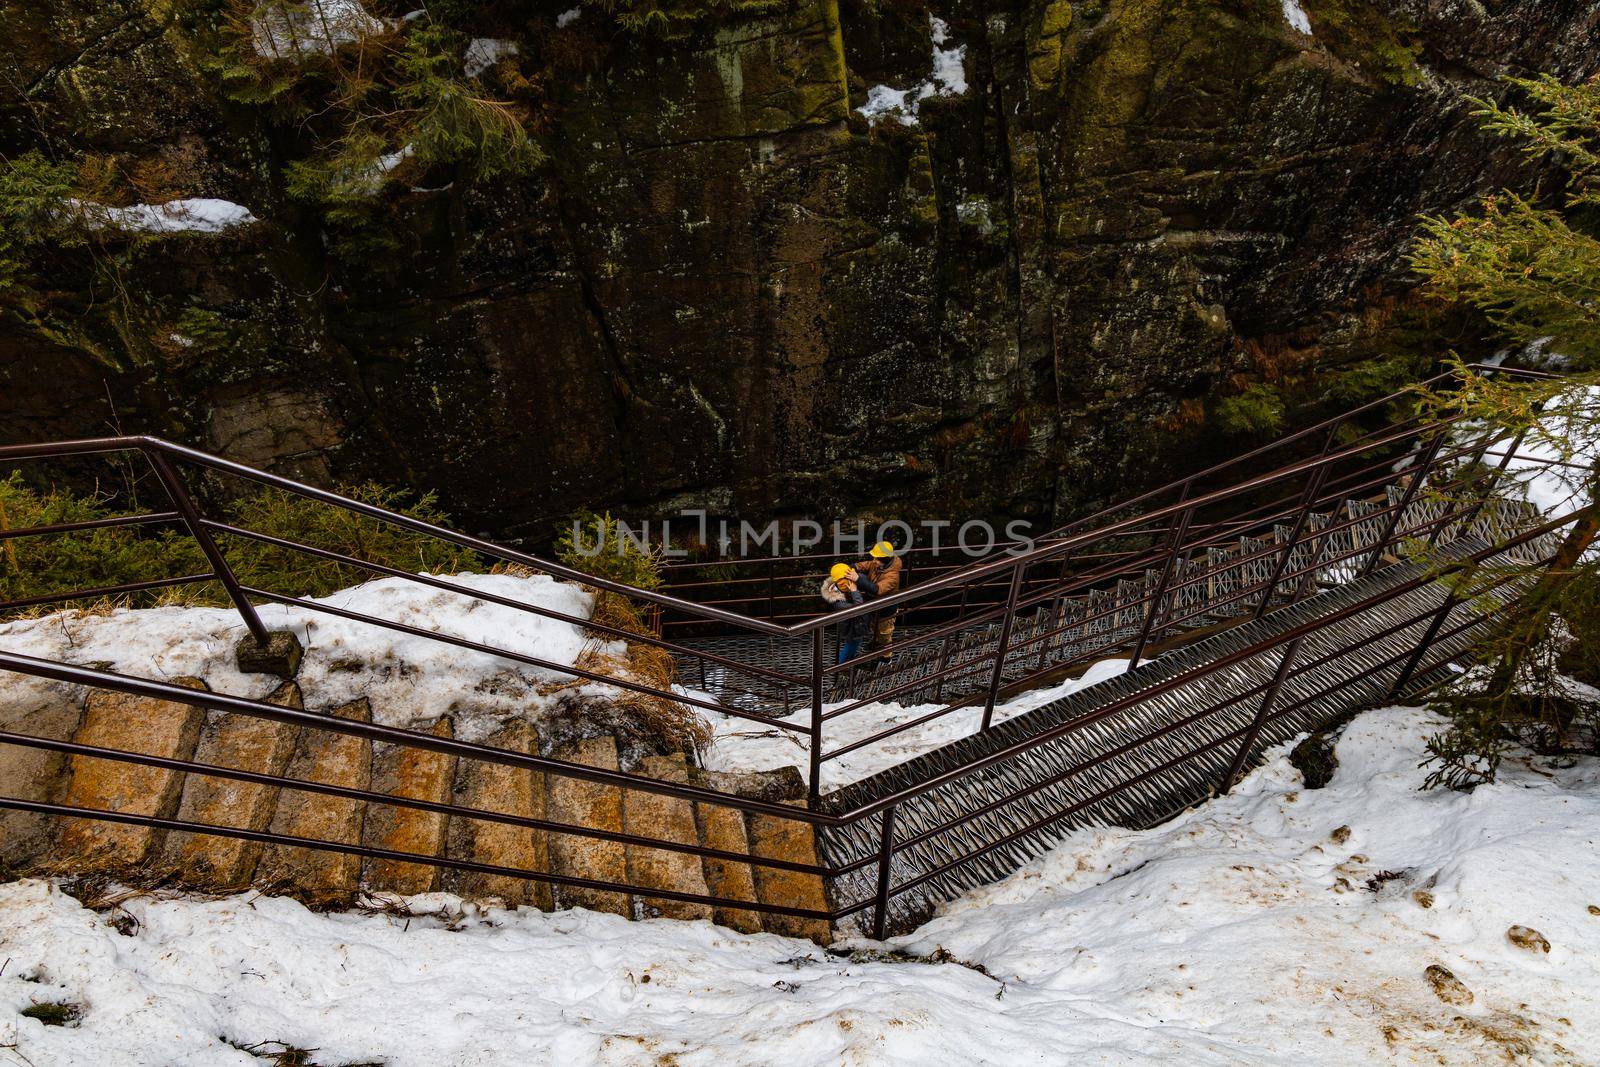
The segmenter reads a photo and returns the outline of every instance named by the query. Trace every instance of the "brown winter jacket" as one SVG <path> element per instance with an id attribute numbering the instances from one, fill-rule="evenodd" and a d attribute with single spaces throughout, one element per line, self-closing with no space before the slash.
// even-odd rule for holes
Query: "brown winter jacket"
<path id="1" fill-rule="evenodd" d="M 886 565 L 884 561 L 874 558 L 865 560 L 855 565 L 859 572 L 873 579 L 876 583 L 879 597 L 886 597 L 900 590 L 902 573 L 904 568 L 904 560 L 896 555 L 890 559 Z"/>

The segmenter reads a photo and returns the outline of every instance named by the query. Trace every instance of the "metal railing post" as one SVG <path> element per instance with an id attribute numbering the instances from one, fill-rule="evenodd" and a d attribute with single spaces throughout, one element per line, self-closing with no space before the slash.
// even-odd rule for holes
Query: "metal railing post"
<path id="1" fill-rule="evenodd" d="M 1158 617 L 1162 609 L 1162 600 L 1170 583 L 1178 556 L 1194 514 L 1194 508 L 1190 507 L 1182 512 L 1170 531 L 1162 571 L 1156 587 L 1146 605 L 1145 615 L 1141 630 L 1130 655 L 1128 670 L 1132 670 L 1138 666 L 1147 643 L 1150 639 Z M 1188 498 L 1192 483 L 1185 481 L 1180 497 L 1180 502 Z M 1159 631 L 1155 635 L 1159 641 Z"/>
<path id="2" fill-rule="evenodd" d="M 887 933 L 887 910 L 889 895 L 895 819 L 898 805 L 891 805 L 885 809 L 881 825 L 872 938 L 882 941 Z"/>
<path id="3" fill-rule="evenodd" d="M 1415 649 L 1398 673 L 1387 694 L 1387 699 L 1396 699 L 1410 682 L 1428 649 L 1451 612 L 1463 598 L 1458 588 L 1452 588 L 1445 600 L 1426 628 Z M 1459 520 L 1453 520 L 1447 512 L 1429 535 L 1430 545 L 1435 543 L 1446 522 L 1459 521 L 1463 532 L 1470 527 L 1487 503 L 1497 484 L 1525 437 L 1526 429 L 1516 434 L 1486 481 L 1483 492 L 1466 510 Z"/>
<path id="4" fill-rule="evenodd" d="M 1400 501 L 1391 511 L 1382 533 L 1373 546 L 1371 554 L 1358 573 L 1358 577 L 1366 577 L 1374 571 L 1384 551 L 1393 537 L 1403 516 L 1413 501 L 1418 490 L 1430 475 L 1438 453 L 1447 435 L 1443 428 L 1435 432 L 1418 466 L 1414 476 L 1404 491 Z"/>
<path id="5" fill-rule="evenodd" d="M 981 730 L 986 731 L 991 725 L 993 712 L 1002 680 L 1003 670 L 1016 611 L 1025 564 L 1019 561 L 1013 568 L 1006 606 L 996 649 L 991 679 L 986 695 Z"/>
<path id="6" fill-rule="evenodd" d="M 1298 547 L 1313 508 L 1326 481 L 1329 465 L 1325 463 L 1316 468 L 1309 479 L 1286 545 L 1275 564 L 1273 572 L 1253 613 L 1253 618 L 1259 619 L 1267 612 L 1277 585 L 1291 560 L 1293 551 Z M 1331 426 L 1319 458 L 1325 458 L 1333 448 L 1342 419 Z M 1317 561 L 1313 558 L 1312 565 L 1313 571 Z"/>
<path id="7" fill-rule="evenodd" d="M 811 715 L 809 738 L 809 763 L 808 808 L 814 811 L 818 806 L 821 791 L 820 787 L 823 726 L 823 699 L 824 637 L 825 627 L 819 626 L 812 630 Z"/>
<path id="8" fill-rule="evenodd" d="M 1298 659 L 1304 637 L 1295 637 L 1286 648 L 1270 684 L 1259 705 L 1252 721 L 1219 785 L 1218 793 L 1227 793 L 1235 783 L 1268 716 L 1275 707 L 1288 674 Z"/>
<path id="9" fill-rule="evenodd" d="M 146 449 L 144 453 L 155 471 L 160 482 L 209 564 L 217 580 L 221 583 L 256 643 L 264 647 L 270 642 L 270 635 L 207 528 L 191 496 L 165 456 L 157 451 Z"/>

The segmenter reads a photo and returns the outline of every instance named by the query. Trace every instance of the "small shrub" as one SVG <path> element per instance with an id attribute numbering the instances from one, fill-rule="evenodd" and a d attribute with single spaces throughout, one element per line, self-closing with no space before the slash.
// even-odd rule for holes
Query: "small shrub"
<path id="1" fill-rule="evenodd" d="M 598 515 L 590 510 L 573 513 L 570 524 L 564 528 L 556 544 L 556 554 L 559 561 L 575 570 L 601 578 L 647 590 L 659 589 L 663 581 L 660 571 L 661 549 L 649 547 L 624 535 L 623 524 L 608 513 Z"/>
<path id="2" fill-rule="evenodd" d="M 1242 393 L 1222 399 L 1216 405 L 1216 417 L 1219 425 L 1228 432 L 1245 435 L 1273 436 L 1282 431 L 1286 416 L 1284 402 L 1276 389 L 1266 383 L 1258 382 L 1252 384 Z"/>
<path id="3" fill-rule="evenodd" d="M 275 490 L 237 500 L 230 508 L 234 524 L 253 531 L 341 553 L 407 571 L 446 574 L 482 569 L 482 561 L 475 553 L 344 509 L 328 506 Z M 223 538 L 222 548 L 243 584 L 299 595 L 322 596 L 372 578 L 371 572 L 239 537 Z M 407 492 L 369 483 L 341 488 L 342 495 L 440 526 L 447 521 L 432 492 L 414 498 Z"/>
<path id="4" fill-rule="evenodd" d="M 91 588 L 106 587 L 206 572 L 209 568 L 197 545 L 180 527 L 120 527 L 0 541 L 0 602 Z M 453 573 L 482 568 L 477 554 L 393 525 L 276 490 L 271 490 L 233 502 L 227 509 L 233 525 L 411 572 Z M 223 536 L 218 543 L 239 579 L 246 585 L 302 596 L 322 596 L 374 577 L 368 571 L 237 536 Z M 35 491 L 15 473 L 0 482 L 0 529 L 15 529 L 98 519 L 143 509 L 121 505 L 109 495 L 80 495 L 61 490 Z M 345 496 L 441 525 L 445 519 L 432 493 L 413 498 L 406 492 L 369 484 L 343 489 Z M 138 607 L 164 603 L 226 604 L 224 593 L 216 582 L 203 585 L 122 595 L 112 605 Z M 59 610 L 56 604 L 35 611 Z"/>
<path id="5" fill-rule="evenodd" d="M 204 559 L 194 542 L 171 527 L 138 529 L 111 528 L 0 541 L 0 602 L 84 589 L 106 587 L 207 571 Z M 15 529 L 94 520 L 133 510 L 113 507 L 110 497 L 95 495 L 82 496 L 59 490 L 36 492 L 25 485 L 18 473 L 0 481 L 0 529 Z M 155 592 L 138 595 L 141 605 L 156 602 L 168 593 Z"/>

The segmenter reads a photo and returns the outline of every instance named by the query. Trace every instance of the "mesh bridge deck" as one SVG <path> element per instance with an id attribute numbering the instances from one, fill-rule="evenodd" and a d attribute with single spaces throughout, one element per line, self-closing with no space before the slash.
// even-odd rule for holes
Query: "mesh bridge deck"
<path id="1" fill-rule="evenodd" d="M 845 812 L 1072 723 L 1062 734 L 905 800 L 896 809 L 895 840 L 935 831 L 927 840 L 896 850 L 890 872 L 896 885 L 927 879 L 890 898 L 889 929 L 909 929 L 925 919 L 936 905 L 976 886 L 1001 879 L 1046 849 L 1064 832 L 1090 823 L 1140 827 L 1156 823 L 1215 793 L 1262 697 L 1258 694 L 1192 720 L 1197 711 L 1268 684 L 1283 650 L 1274 647 L 1160 694 L 1105 714 L 1100 710 L 1312 620 L 1322 618 L 1424 574 L 1420 564 L 1396 566 L 1168 654 L 1136 669 L 826 795 L 824 805 L 830 811 Z M 1288 676 L 1279 706 L 1293 709 L 1266 721 L 1247 756 L 1247 766 L 1258 762 L 1266 749 L 1383 699 L 1424 627 L 1449 594 L 1442 584 L 1429 583 L 1309 635 L 1300 660 L 1313 666 Z M 830 865 L 846 865 L 878 856 L 882 815 L 874 815 L 847 826 L 818 828 L 819 851 Z M 1454 607 L 1434 648 L 1435 658 L 1459 655 L 1471 641 L 1475 625 L 1450 634 L 1474 609 L 1467 602 Z M 837 899 L 857 899 L 872 892 L 876 869 L 870 864 L 835 879 L 830 889 Z M 1437 667 L 1415 677 L 1407 689 L 1413 691 L 1443 678 L 1447 668 Z M 1032 791 L 988 811 L 984 807 L 1032 786 Z M 955 856 L 962 861 L 931 878 L 928 874 Z M 1381 632 L 1414 615 L 1420 618 L 1387 634 Z M 1086 801 L 1105 789 L 1121 786 L 1101 800 Z"/>

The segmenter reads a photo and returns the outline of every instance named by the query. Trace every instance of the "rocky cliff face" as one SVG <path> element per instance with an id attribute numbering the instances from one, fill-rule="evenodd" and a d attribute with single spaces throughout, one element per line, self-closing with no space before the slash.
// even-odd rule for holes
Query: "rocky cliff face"
<path id="1" fill-rule="evenodd" d="M 505 2 L 456 19 L 468 33 L 516 39 L 519 76 L 546 80 L 539 139 L 550 159 L 524 180 L 386 189 L 378 206 L 395 250 L 364 257 L 333 252 L 324 221 L 286 196 L 282 168 L 296 149 L 269 111 L 224 100 L 166 0 L 0 0 L 7 26 L 0 148 L 104 159 L 143 179 L 142 200 L 216 196 L 245 205 L 259 221 L 214 233 L 175 233 L 114 250 L 116 291 L 109 294 L 80 255 L 51 264 L 49 301 L 82 329 L 70 339 L 8 321 L 0 330 L 0 440 L 151 430 L 318 481 L 367 477 L 433 489 L 471 528 L 535 534 L 580 503 L 649 511 L 686 503 L 758 515 L 783 510 L 1058 516 L 1239 443 L 1214 432 L 1207 404 L 1250 383 L 1363 360 L 1395 344 L 1411 313 L 1402 250 L 1418 212 L 1445 210 L 1518 176 L 1515 156 L 1476 133 L 1464 95 L 1493 91 L 1497 74 L 1548 69 L 1573 80 L 1600 70 L 1600 2 L 1465 0 L 1116 0 L 857 4 L 810 0 L 756 14 L 719 13 L 667 38 L 623 31 L 598 8 Z"/>

